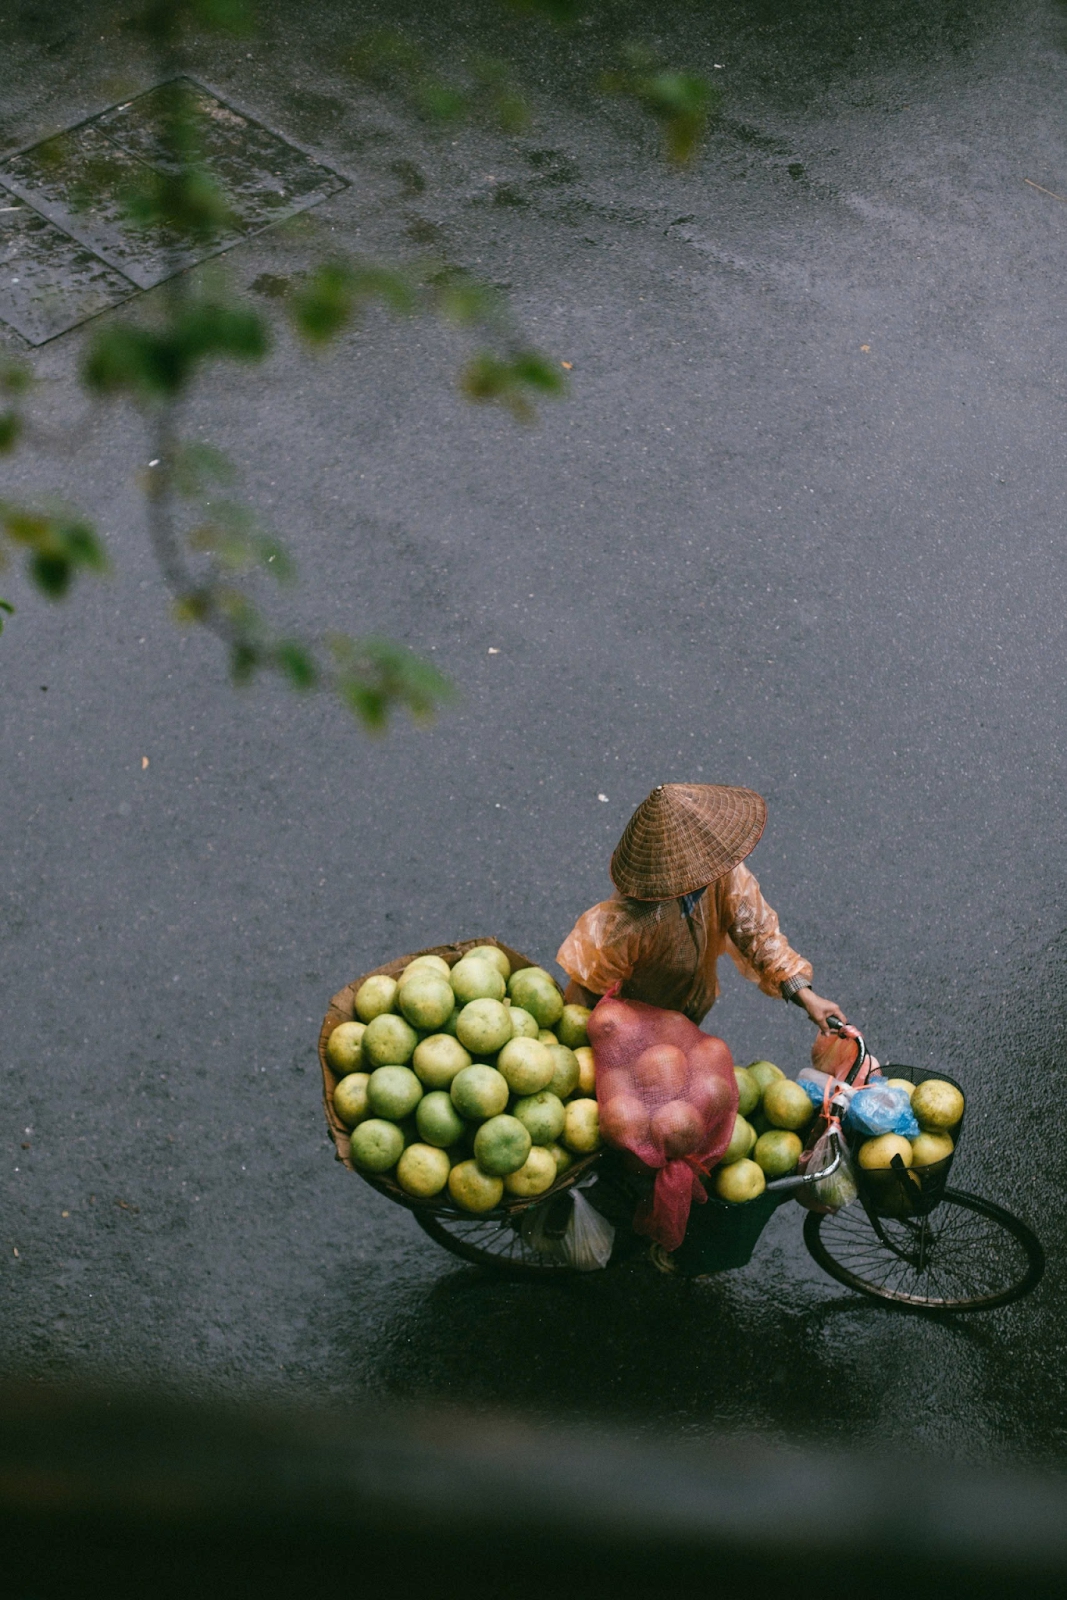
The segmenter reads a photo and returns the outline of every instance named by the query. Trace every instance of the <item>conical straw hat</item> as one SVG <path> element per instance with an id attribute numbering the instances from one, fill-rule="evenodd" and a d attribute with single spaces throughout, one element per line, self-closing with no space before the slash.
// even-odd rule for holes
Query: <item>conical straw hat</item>
<path id="1" fill-rule="evenodd" d="M 759 794 L 746 788 L 716 785 L 675 783 L 657 786 L 633 814 L 610 861 L 611 878 L 622 894 L 642 901 L 674 898 L 706 886 L 726 874 L 749 854 L 761 836 L 766 820 L 766 803 Z"/>

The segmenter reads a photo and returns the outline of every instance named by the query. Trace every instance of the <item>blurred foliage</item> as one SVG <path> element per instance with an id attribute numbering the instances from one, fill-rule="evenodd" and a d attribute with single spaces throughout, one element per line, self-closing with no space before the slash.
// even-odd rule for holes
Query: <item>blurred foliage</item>
<path id="1" fill-rule="evenodd" d="M 566 26 L 575 22 L 588 12 L 588 7 L 579 0 L 504 0 L 509 9 L 522 15 L 539 17 L 557 26 Z"/>
<path id="2" fill-rule="evenodd" d="M 432 66 L 425 51 L 399 30 L 383 27 L 360 35 L 344 58 L 349 71 L 358 78 L 380 89 L 401 93 L 410 105 L 428 121 L 448 124 L 482 117 L 509 134 L 522 133 L 530 121 L 529 105 L 511 80 L 508 63 L 479 53 L 468 63 L 466 82 L 445 80 Z"/>
<path id="3" fill-rule="evenodd" d="M 49 599 L 60 599 L 66 595 L 78 571 L 104 572 L 108 565 L 105 550 L 91 524 L 81 516 L 64 508 L 39 509 L 0 500 L 0 531 L 10 543 L 27 552 L 26 569 L 30 581 Z"/>
<path id="4" fill-rule="evenodd" d="M 376 637 L 357 640 L 334 634 L 328 641 L 337 673 L 338 690 L 343 700 L 369 730 L 379 731 L 385 728 L 392 707 L 401 707 L 419 724 L 431 722 L 439 707 L 453 702 L 458 698 L 452 684 L 430 664 L 394 641 Z"/>
<path id="5" fill-rule="evenodd" d="M 517 421 L 529 423 L 537 418 L 530 396 L 559 396 L 566 393 L 566 383 L 558 366 L 536 350 L 521 350 L 502 357 L 486 351 L 476 355 L 463 370 L 460 380 L 461 391 L 471 400 L 478 403 L 499 403 L 510 411 Z"/>
<path id="6" fill-rule="evenodd" d="M 605 92 L 631 97 L 660 123 L 667 156 L 676 164 L 686 164 L 694 157 L 707 130 L 709 119 L 718 109 L 721 99 L 720 91 L 705 79 L 694 74 L 665 69 L 645 46 L 631 45 L 624 50 L 625 67 L 604 74 L 601 81 Z"/>
<path id="7" fill-rule="evenodd" d="M 143 402 L 174 400 L 207 362 L 224 358 L 251 361 L 261 361 L 270 348 L 269 328 L 263 316 L 242 304 L 193 293 L 170 304 L 158 326 L 123 321 L 102 327 L 91 340 L 82 363 L 82 379 L 91 392 L 108 397 L 125 395 Z"/>

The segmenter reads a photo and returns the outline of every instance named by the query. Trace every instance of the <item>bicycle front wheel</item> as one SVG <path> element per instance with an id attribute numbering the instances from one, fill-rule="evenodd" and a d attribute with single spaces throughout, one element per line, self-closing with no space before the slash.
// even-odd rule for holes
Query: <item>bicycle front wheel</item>
<path id="1" fill-rule="evenodd" d="M 969 1193 L 946 1188 L 942 1201 L 928 1216 L 904 1219 L 871 1218 L 859 1203 L 829 1216 L 809 1211 L 804 1224 L 804 1243 L 815 1262 L 838 1282 L 868 1296 L 895 1304 L 957 1313 L 990 1310 L 1021 1298 L 1037 1286 L 1044 1269 L 1044 1252 L 1032 1229 L 1001 1207 Z"/>

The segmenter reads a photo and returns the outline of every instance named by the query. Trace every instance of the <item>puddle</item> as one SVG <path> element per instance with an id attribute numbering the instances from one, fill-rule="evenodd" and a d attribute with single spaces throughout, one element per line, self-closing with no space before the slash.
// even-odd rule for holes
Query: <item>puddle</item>
<path id="1" fill-rule="evenodd" d="M 167 165 L 158 130 L 167 104 L 168 85 L 157 87 L 0 163 L 0 317 L 32 344 L 40 344 L 130 297 L 274 224 L 305 210 L 347 186 L 346 180 L 253 119 L 238 112 L 191 80 L 183 80 L 193 99 L 200 159 L 224 192 L 231 216 L 227 225 L 208 237 L 186 238 L 163 226 L 137 227 L 124 213 L 129 193 Z"/>

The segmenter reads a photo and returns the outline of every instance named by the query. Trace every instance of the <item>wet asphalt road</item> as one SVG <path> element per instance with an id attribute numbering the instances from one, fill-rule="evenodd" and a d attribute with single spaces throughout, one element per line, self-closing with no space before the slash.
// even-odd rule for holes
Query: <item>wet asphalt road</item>
<path id="1" fill-rule="evenodd" d="M 85 414 L 74 384 L 81 332 L 39 351 L 39 418 L 63 432 L 62 450 L 23 452 L 4 481 L 67 492 L 107 530 L 117 572 L 52 609 L 4 578 L 20 612 L 0 639 L 2 759 L 0 1366 L 41 1377 L 102 1372 L 201 1393 L 262 1391 L 327 1402 L 387 1394 L 702 1433 L 911 1441 L 963 1458 L 1055 1458 L 1063 1443 L 1062 1159 L 1067 755 L 1061 719 L 1064 630 L 1062 264 L 1067 205 L 1023 182 L 1066 193 L 1063 16 L 1052 3 L 658 7 L 659 46 L 722 80 L 725 112 L 694 172 L 667 172 L 641 118 L 586 93 L 615 36 L 642 33 L 641 7 L 546 45 L 486 4 L 449 7 L 465 46 L 518 49 L 539 120 L 521 139 L 474 131 L 441 138 L 342 75 L 337 48 L 373 8 L 270 4 L 260 38 L 194 47 L 191 70 L 353 179 L 303 222 L 238 247 L 227 268 L 279 322 L 277 358 L 265 372 L 219 371 L 197 393 L 187 429 L 228 449 L 303 570 L 287 614 L 326 627 L 384 630 L 434 652 L 465 698 L 435 729 L 369 742 L 332 708 L 265 687 L 234 694 L 214 645 L 173 627 L 146 547 L 135 477 L 147 454 L 136 416 Z M 443 939 L 492 933 L 547 961 L 578 911 L 607 892 L 606 857 L 632 807 L 663 779 L 742 781 L 767 795 L 771 821 L 752 863 L 795 944 L 883 1057 L 945 1067 L 970 1089 L 971 1119 L 956 1178 L 1034 1221 L 1050 1253 L 1045 1284 L 1024 1304 L 964 1324 L 893 1316 L 836 1288 L 804 1256 L 795 1207 L 778 1213 L 749 1268 L 691 1290 L 636 1266 L 560 1288 L 490 1283 L 439 1253 L 410 1219 L 332 1162 L 318 1103 L 317 1025 L 331 992 L 381 959 Z M 323 361 L 305 357 L 283 331 L 278 290 L 331 247 L 408 254 L 429 241 L 510 291 L 524 328 L 572 369 L 572 396 L 529 431 L 459 403 L 451 385 L 462 347 L 438 328 L 372 319 Z M 152 76 L 115 6 L 23 7 L 0 5 L 3 152 L 147 86 Z M 714 1022 L 741 1061 L 766 1054 L 794 1073 L 807 1059 L 809 1024 L 728 975 Z M 397 161 L 416 162 L 427 187 L 406 199 Z"/>

